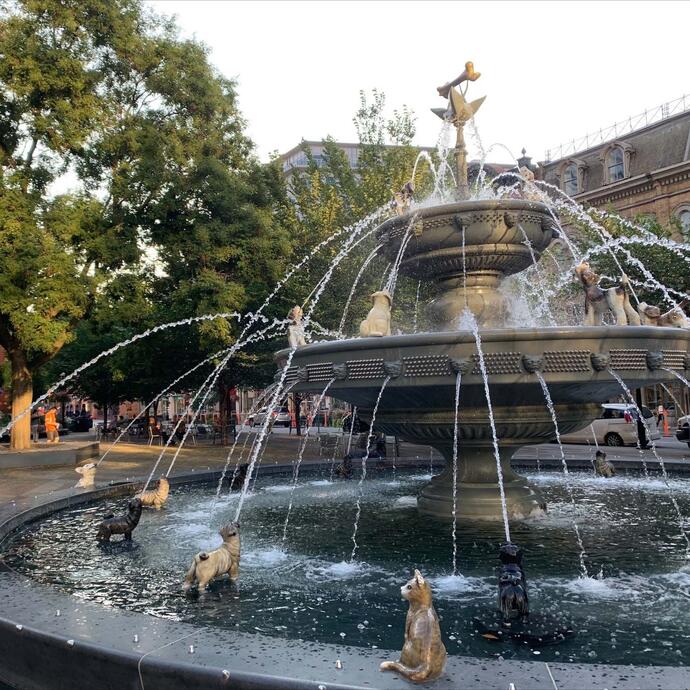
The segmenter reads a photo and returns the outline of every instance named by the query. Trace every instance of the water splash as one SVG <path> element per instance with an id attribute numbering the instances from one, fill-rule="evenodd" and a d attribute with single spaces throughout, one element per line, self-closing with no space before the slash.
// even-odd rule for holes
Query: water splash
<path id="1" fill-rule="evenodd" d="M 644 417 L 635 400 L 630 390 L 617 372 L 610 368 L 606 369 L 619 384 L 632 405 L 647 429 L 647 434 L 652 452 L 660 467 L 662 473 L 662 477 L 668 491 L 669 496 L 677 516 L 680 532 L 686 544 L 686 558 L 690 558 L 690 539 L 685 529 L 686 519 L 683 515 L 676 499 L 674 490 L 670 483 L 667 471 L 663 459 L 659 454 L 649 429 L 644 421 Z"/>
<path id="2" fill-rule="evenodd" d="M 469 322 L 475 341 L 478 355 L 480 371 L 482 375 L 489 416 L 489 420 L 492 433 L 492 441 L 496 463 L 498 484 L 500 493 L 503 523 L 506 541 L 509 544 L 511 541 L 503 474 L 501 465 L 500 454 L 492 406 L 488 381 L 488 375 L 481 344 L 481 339 L 477 322 L 474 316 L 468 309 L 463 312 L 463 321 Z"/>
<path id="3" fill-rule="evenodd" d="M 414 312 L 413 321 L 413 327 L 412 332 L 417 334 L 418 322 L 418 317 L 419 301 L 420 289 L 422 281 L 419 279 L 416 291 Z"/>
<path id="4" fill-rule="evenodd" d="M 552 419 L 555 434 L 559 450 L 565 481 L 566 490 L 571 506 L 576 507 L 571 483 L 569 477 L 569 472 L 561 439 L 559 430 L 555 408 L 546 382 L 541 372 L 536 371 L 535 374 L 539 381 L 548 408 Z M 575 533 L 579 549 L 579 554 L 580 566 L 583 578 L 588 578 L 589 576 L 585 561 L 585 551 L 584 546 L 576 519 L 573 517 L 572 525 Z"/>
<path id="5" fill-rule="evenodd" d="M 362 471 L 358 486 L 358 495 L 356 505 L 356 512 L 351 540 L 353 544 L 350 560 L 351 564 L 354 561 L 358 547 L 356 539 L 361 511 L 361 502 L 363 494 L 363 486 L 366 475 L 366 465 L 370 451 L 370 445 L 372 437 L 377 410 L 384 391 L 391 377 L 387 376 L 384 380 L 378 394 L 372 413 L 372 417 L 366 441 L 366 446 L 364 454 L 362 458 Z"/>
<path id="6" fill-rule="evenodd" d="M 453 484 L 452 493 L 452 575 L 457 576 L 457 489 L 458 467 L 458 416 L 462 375 L 459 370 L 456 375 L 455 398 L 454 425 L 453 430 L 453 451 L 452 463 L 453 461 L 452 480 Z"/>
<path id="7" fill-rule="evenodd" d="M 283 527 L 282 542 L 284 544 L 286 540 L 289 521 L 293 504 L 294 492 L 296 488 L 299 477 L 300 468 L 306 446 L 309 439 L 309 434 L 313 426 L 313 423 L 318 414 L 314 414 L 305 431 L 300 447 L 296 462 L 293 471 L 292 484 L 289 503 Z M 314 409 L 318 412 L 321 404 L 330 386 L 337 380 L 333 378 L 328 381 L 321 393 L 315 404 Z"/>
<path id="8" fill-rule="evenodd" d="M 375 247 L 367 257 L 360 268 L 358 273 L 354 281 L 344 308 L 342 314 L 338 329 L 338 333 L 344 338 L 344 327 L 348 311 L 357 287 L 362 276 L 371 262 L 376 256 L 378 252 L 384 245 L 382 242 Z"/>

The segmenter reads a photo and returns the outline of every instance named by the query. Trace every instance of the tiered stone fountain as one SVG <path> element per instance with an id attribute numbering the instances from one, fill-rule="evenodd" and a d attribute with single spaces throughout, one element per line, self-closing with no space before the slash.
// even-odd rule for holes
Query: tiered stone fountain
<path id="1" fill-rule="evenodd" d="M 395 336 L 361 338 L 318 343 L 297 348 L 285 381 L 297 392 L 319 392 L 330 378 L 336 378 L 328 394 L 357 406 L 359 416 L 369 420 L 384 380 L 390 377 L 379 403 L 375 428 L 414 443 L 428 444 L 439 450 L 447 460 L 446 469 L 424 488 L 418 501 L 419 511 L 448 519 L 452 515 L 453 493 L 452 470 L 456 376 L 462 374 L 458 427 L 457 519 L 500 520 L 502 512 L 489 411 L 474 333 L 459 329 L 463 311 L 469 308 L 478 323 L 499 447 L 508 516 L 516 519 L 538 514 L 547 508 L 539 491 L 510 468 L 510 458 L 520 446 L 555 439 L 554 424 L 535 371 L 541 372 L 550 390 L 561 434 L 583 428 L 599 415 L 600 405 L 623 391 L 609 370 L 617 372 L 631 389 L 673 380 L 666 368 L 681 371 L 689 366 L 690 332 L 684 329 L 629 326 L 610 326 L 555 328 L 505 328 L 506 308 L 498 287 L 502 279 L 529 267 L 551 243 L 558 226 L 546 204 L 524 199 L 469 200 L 463 128 L 484 100 L 468 103 L 455 87 L 478 76 L 470 67 L 456 81 L 439 88 L 440 95 L 449 95 L 449 108 L 436 112 L 456 127 L 457 202 L 416 209 L 384 222 L 376 232 L 388 257 L 394 260 L 406 235 L 412 233 L 399 269 L 405 274 L 435 284 L 438 294 L 427 307 L 438 332 Z M 278 364 L 286 365 L 289 349 L 277 353 Z"/>

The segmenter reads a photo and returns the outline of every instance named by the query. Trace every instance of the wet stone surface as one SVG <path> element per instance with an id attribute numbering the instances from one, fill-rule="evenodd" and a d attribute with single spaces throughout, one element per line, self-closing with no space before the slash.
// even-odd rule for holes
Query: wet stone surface
<path id="1" fill-rule="evenodd" d="M 241 580 L 237 589 L 224 579 L 214 582 L 206 594 L 183 594 L 180 584 L 194 552 L 218 546 L 217 527 L 233 518 L 238 495 L 222 497 L 209 523 L 214 487 L 182 487 L 173 491 L 166 510 L 145 513 L 131 543 L 100 546 L 94 541 L 98 523 L 107 511 L 121 512 L 127 499 L 112 499 L 98 505 L 65 510 L 24 529 L 2 547 L 5 560 L 14 569 L 81 599 L 174 621 L 233 631 L 262 634 L 273 638 L 378 649 L 401 648 L 406 607 L 399 597 L 399 588 L 416 566 L 431 580 L 445 643 L 451 655 L 542 661 L 682 666 L 690 651 L 690 621 L 683 615 L 690 592 L 690 566 L 685 558 L 685 545 L 663 481 L 626 476 L 603 481 L 583 472 L 572 475 L 576 509 L 568 501 L 562 474 L 529 475 L 546 496 L 550 509 L 546 518 L 512 526 L 512 539 L 523 547 L 535 631 L 572 625 L 576 635 L 558 645 L 541 647 L 483 640 L 474 633 L 474 617 L 491 622 L 496 604 L 495 566 L 502 532 L 499 524 L 458 528 L 459 577 L 450 577 L 451 526 L 417 515 L 414 497 L 429 478 L 418 471 L 371 473 L 364 487 L 357 562 L 349 563 L 357 481 L 329 481 L 328 475 L 304 474 L 296 490 L 284 549 L 279 548 L 292 485 L 286 477 L 261 478 L 243 510 Z M 579 556 L 571 520 L 579 522 L 591 579 L 579 578 Z M 673 489 L 684 515 L 690 514 L 690 480 L 673 479 Z"/>

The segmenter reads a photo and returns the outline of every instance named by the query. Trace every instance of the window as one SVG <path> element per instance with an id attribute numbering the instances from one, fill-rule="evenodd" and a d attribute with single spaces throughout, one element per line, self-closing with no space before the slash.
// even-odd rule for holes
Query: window
<path id="1" fill-rule="evenodd" d="M 680 209 L 677 213 L 677 217 L 680 223 L 681 227 L 681 232 L 684 238 L 690 239 L 690 207 L 685 207 Z"/>
<path id="2" fill-rule="evenodd" d="M 572 196 L 578 193 L 578 173 L 576 164 L 572 163 L 565 168 L 563 176 L 563 190 L 567 195 Z"/>
<path id="3" fill-rule="evenodd" d="M 621 147 L 616 146 L 610 150 L 607 157 L 607 166 L 608 178 L 609 184 L 624 178 L 625 174 L 624 153 Z"/>

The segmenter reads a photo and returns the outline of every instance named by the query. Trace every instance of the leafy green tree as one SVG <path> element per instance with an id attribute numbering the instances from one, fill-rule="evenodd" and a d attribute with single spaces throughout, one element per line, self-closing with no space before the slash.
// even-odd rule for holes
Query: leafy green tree
<path id="1" fill-rule="evenodd" d="M 359 142 L 358 166 L 353 171 L 343 150 L 330 138 L 323 141 L 322 155 L 317 162 L 306 143 L 303 148 L 309 163 L 305 171 L 292 173 L 290 191 L 294 204 L 293 228 L 296 243 L 313 246 L 341 228 L 355 223 L 391 201 L 393 193 L 411 179 L 419 149 L 412 143 L 416 132 L 413 113 L 404 107 L 387 116 L 385 94 L 375 90 L 370 99 L 362 92 L 354 120 Z M 356 248 L 337 270 L 324 292 L 314 316 L 324 326 L 331 329 L 338 328 L 345 302 L 364 259 L 378 244 L 373 236 Z M 350 310 L 347 326 L 352 331 L 370 306 L 368 294 L 381 286 L 388 261 L 381 256 L 372 262 L 362 277 Z M 302 302 L 327 269 L 341 246 L 335 241 L 307 266 L 298 301 Z M 407 327 L 416 299 L 418 283 L 400 276 L 395 297 L 393 317 L 405 314 L 400 320 Z M 428 164 L 423 160 L 418 166 L 414 181 L 417 195 L 422 197 L 430 191 L 431 179 Z M 422 298 L 427 289 L 422 286 Z"/>
<path id="2" fill-rule="evenodd" d="M 92 311 L 99 291 L 119 272 L 139 269 L 145 248 L 157 245 L 170 282 L 178 281 L 177 297 L 197 299 L 190 312 L 205 305 L 241 304 L 260 291 L 260 280 L 234 293 L 220 274 L 214 241 L 228 229 L 228 219 L 233 217 L 235 235 L 223 244 L 226 263 L 255 262 L 256 274 L 267 267 L 258 256 L 260 250 L 276 251 L 269 239 L 271 204 L 257 196 L 270 196 L 270 173 L 262 170 L 251 158 L 251 142 L 244 136 L 233 83 L 216 74 L 208 61 L 206 48 L 195 42 L 178 38 L 174 24 L 147 12 L 139 0 L 0 0 L 0 344 L 7 352 L 11 366 L 13 416 L 23 412 L 31 402 L 34 373 L 74 338 L 76 326 Z M 28 414 L 13 427 L 12 447 L 23 448 L 30 446 Z M 198 260 L 187 284 L 176 271 L 177 263 L 185 264 L 188 251 Z M 225 195 L 203 186 L 232 185 Z M 253 238 L 255 257 L 241 257 Z M 232 246 L 241 231 L 247 236 L 243 247 Z M 251 235 L 259 227 L 261 243 Z M 209 273 L 205 252 L 211 253 Z M 255 188 L 257 177 L 266 181 Z"/>

